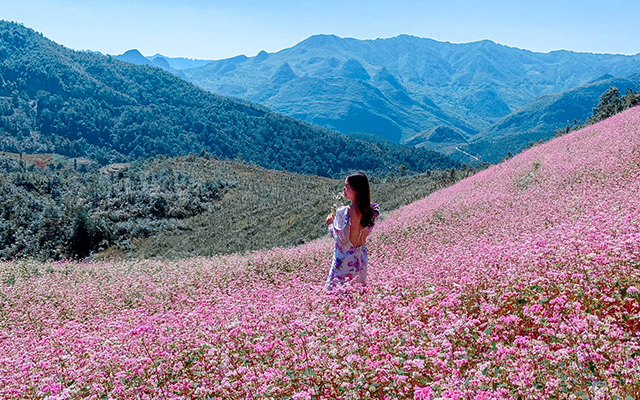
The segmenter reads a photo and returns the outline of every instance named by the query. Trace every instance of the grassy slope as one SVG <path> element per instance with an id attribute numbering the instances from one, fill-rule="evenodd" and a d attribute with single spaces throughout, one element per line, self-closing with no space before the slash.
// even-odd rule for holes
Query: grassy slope
<path id="1" fill-rule="evenodd" d="M 63 156 L 53 153 L 43 153 L 41 154 L 23 154 L 22 159 L 25 163 L 30 164 L 41 162 L 47 165 L 56 165 L 60 163 L 67 167 L 73 166 L 73 160 L 68 157 Z M 0 151 L 0 157 L 5 157 L 17 160 L 21 160 L 20 154 L 16 153 Z M 85 158 L 78 158 L 76 162 L 79 165 L 92 163 L 92 160 Z"/>
<path id="2" fill-rule="evenodd" d="M 326 233 L 324 219 L 341 188 L 341 182 L 337 180 L 271 170 L 243 163 L 191 156 L 172 158 L 160 157 L 132 163 L 110 164 L 98 169 L 96 162 L 89 159 L 71 159 L 55 154 L 21 154 L 0 152 L 0 190 L 0 212 L 4 217 L 0 227 L 0 259 L 29 258 L 57 260 L 68 258 L 82 258 L 97 252 L 100 259 L 126 255 L 147 257 L 178 258 L 290 246 L 310 241 Z M 437 188 L 451 184 L 475 171 L 468 169 L 433 171 L 427 174 L 393 177 L 372 177 L 374 198 L 385 212 L 425 196 Z"/>
<path id="3" fill-rule="evenodd" d="M 322 223 L 324 214 L 329 212 L 334 194 L 338 193 L 340 182 L 332 179 L 264 169 L 240 163 L 214 160 L 197 160 L 200 165 L 197 169 L 187 159 L 170 160 L 171 168 L 177 171 L 187 170 L 192 174 L 199 171 L 204 175 L 236 184 L 213 206 L 211 211 L 192 218 L 184 228 L 160 233 L 152 238 L 137 240 L 135 249 L 128 254 L 146 257 L 184 258 L 190 256 L 237 252 L 277 246 L 290 246 L 312 240 L 324 233 Z M 113 250 L 103 255 L 112 256 L 119 253 Z M 167 167 L 163 162 L 161 168 Z"/>
<path id="4" fill-rule="evenodd" d="M 191 176 L 197 181 L 208 179 L 236 183 L 209 211 L 194 217 L 178 228 L 136 241 L 133 248 L 124 252 L 113 248 L 99 254 L 98 258 L 127 256 L 142 257 L 180 258 L 246 251 L 277 247 L 285 247 L 308 242 L 326 234 L 325 218 L 334 204 L 340 205 L 346 202 L 341 198 L 342 181 L 281 171 L 266 170 L 256 166 L 226 161 L 181 158 L 165 160 L 156 164 L 158 169 L 170 168 Z M 471 173 L 471 171 L 457 170 L 453 176 L 449 171 L 434 171 L 428 174 L 380 178 L 372 178 L 372 200 L 379 203 L 383 212 L 392 210 L 416 200 Z"/>
<path id="5" fill-rule="evenodd" d="M 331 258 L 331 241 L 324 239 L 296 248 L 212 259 L 202 258 L 179 262 L 135 262 L 32 265 L 16 263 L 1 265 L 3 312 L 0 368 L 4 376 L 0 394 L 6 398 L 39 397 L 54 394 L 124 397 L 305 398 L 495 398 L 640 398 L 640 325 L 637 318 L 640 308 L 640 108 L 634 108 L 602 122 L 534 148 L 397 211 L 379 225 L 370 239 L 370 279 L 367 291 L 350 290 L 343 296 L 324 295 L 321 289 Z"/>

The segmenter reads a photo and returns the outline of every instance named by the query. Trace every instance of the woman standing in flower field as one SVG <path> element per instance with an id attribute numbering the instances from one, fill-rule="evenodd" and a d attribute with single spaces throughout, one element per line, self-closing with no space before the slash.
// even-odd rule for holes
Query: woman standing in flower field
<path id="1" fill-rule="evenodd" d="M 348 206 L 343 206 L 338 208 L 335 215 L 329 214 L 326 219 L 329 231 L 335 241 L 334 257 L 325 288 L 327 290 L 333 290 L 337 284 L 356 283 L 366 285 L 367 273 L 367 251 L 365 246 L 366 240 L 374 225 L 379 213 L 378 205 L 370 202 L 370 191 L 368 179 L 364 173 L 358 172 L 346 177 L 343 189 L 343 196 L 352 203 Z"/>

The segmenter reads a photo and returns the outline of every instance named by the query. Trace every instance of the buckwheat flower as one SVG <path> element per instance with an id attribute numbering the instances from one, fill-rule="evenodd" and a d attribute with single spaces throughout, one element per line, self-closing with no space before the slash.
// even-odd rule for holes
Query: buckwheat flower
<path id="1" fill-rule="evenodd" d="M 312 400 L 313 390 L 309 390 L 307 391 L 302 391 L 297 393 L 293 395 L 293 399 L 296 400 Z"/>
<path id="2" fill-rule="evenodd" d="M 420 388 L 421 387 L 415 387 L 414 390 L 414 400 L 429 400 L 433 399 L 434 393 L 431 387 L 428 386 Z"/>
<path id="3" fill-rule="evenodd" d="M 466 364 L 469 361 L 466 359 L 459 359 L 454 361 L 455 364 L 458 368 Z"/>
<path id="4" fill-rule="evenodd" d="M 414 370 L 423 370 L 424 368 L 424 360 L 422 359 L 409 359 L 411 360 L 407 360 L 403 363 L 403 367 L 409 371 Z"/>
<path id="5" fill-rule="evenodd" d="M 266 250 L 245 254 L 175 261 L 76 262 L 28 266 L 0 261 L 0 283 L 12 274 L 20 277 L 10 286 L 0 285 L 0 308 L 6 317 L 0 330 L 0 398 L 48 397 L 131 398 L 231 398 L 356 397 L 394 398 L 483 399 L 541 398 L 567 389 L 597 398 L 602 395 L 624 399 L 640 383 L 640 357 L 630 357 L 640 351 L 638 288 L 640 284 L 640 179 L 640 107 L 592 127 L 558 138 L 393 212 L 369 238 L 371 283 L 367 291 L 355 290 L 344 296 L 325 296 L 320 289 L 332 248 L 325 238 L 295 248 Z M 55 394 L 40 389 L 60 382 L 75 383 Z M 22 276 L 31 268 L 55 272 Z M 526 192 L 519 186 L 531 174 Z M 331 396 L 311 391 L 320 386 Z"/>
<path id="6" fill-rule="evenodd" d="M 152 329 L 151 326 L 147 325 L 141 325 L 136 328 L 131 330 L 130 333 L 132 335 L 137 336 L 135 335 L 140 335 L 146 332 L 148 332 Z"/>
<path id="7" fill-rule="evenodd" d="M 442 393 L 441 396 L 442 399 L 455 400 L 460 400 L 464 397 L 464 393 L 460 390 L 447 390 Z"/>

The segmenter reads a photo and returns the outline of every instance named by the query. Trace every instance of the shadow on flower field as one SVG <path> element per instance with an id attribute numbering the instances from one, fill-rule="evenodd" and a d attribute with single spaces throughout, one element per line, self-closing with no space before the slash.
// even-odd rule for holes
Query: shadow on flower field
<path id="1" fill-rule="evenodd" d="M 543 144 L 398 210 L 381 222 L 370 238 L 370 281 L 367 289 L 353 288 L 336 297 L 322 292 L 331 257 L 331 242 L 324 238 L 299 247 L 215 258 L 196 258 L 183 261 L 140 261 L 33 264 L 24 261 L 0 265 L 0 398 L 163 398 L 384 399 L 405 398 L 428 399 L 638 399 L 640 394 L 640 110 L 636 107 L 602 122 Z"/>

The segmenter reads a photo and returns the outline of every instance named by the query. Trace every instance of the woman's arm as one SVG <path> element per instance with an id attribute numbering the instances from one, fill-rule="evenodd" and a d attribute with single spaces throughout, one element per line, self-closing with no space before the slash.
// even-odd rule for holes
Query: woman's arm
<path id="1" fill-rule="evenodd" d="M 342 246 L 346 246 L 349 242 L 349 236 L 350 230 L 348 224 L 348 211 L 347 207 L 341 207 L 336 210 L 335 218 L 331 221 L 333 222 L 329 225 L 329 231 L 332 237 L 340 242 Z"/>

